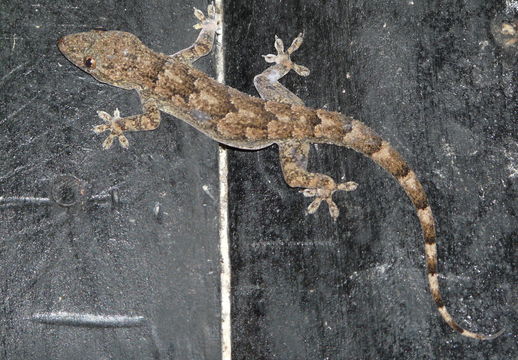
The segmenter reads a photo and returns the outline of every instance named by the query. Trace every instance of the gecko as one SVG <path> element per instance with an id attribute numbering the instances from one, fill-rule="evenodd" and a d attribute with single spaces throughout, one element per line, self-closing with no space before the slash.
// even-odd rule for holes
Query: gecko
<path id="1" fill-rule="evenodd" d="M 276 36 L 274 44 L 277 54 L 264 55 L 264 60 L 272 65 L 254 78 L 254 84 L 261 98 L 251 96 L 218 82 L 193 66 L 195 61 L 211 52 L 215 36 L 220 26 L 219 13 L 213 4 L 207 8 L 207 15 L 194 7 L 194 15 L 199 21 L 194 27 L 201 32 L 191 46 L 171 55 L 155 52 L 142 43 L 136 36 L 128 32 L 96 30 L 68 35 L 59 39 L 57 43 L 59 49 L 69 61 L 101 82 L 125 89 L 137 91 L 143 108 L 143 114 L 121 117 L 117 108 L 112 115 L 98 110 L 98 115 L 105 123 L 93 128 L 95 133 L 109 132 L 103 144 L 104 149 L 110 148 L 116 138 L 123 148 L 130 146 L 124 132 L 154 130 L 160 125 L 161 111 L 184 121 L 217 142 L 239 149 L 258 150 L 274 144 L 278 146 L 283 176 L 289 187 L 302 188 L 302 194 L 313 199 L 306 211 L 307 215 L 315 213 L 323 202 L 327 203 L 330 216 L 335 222 L 339 215 L 339 209 L 331 197 L 336 191 L 354 191 L 359 184 L 352 181 L 337 183 L 327 175 L 306 170 L 311 144 L 330 144 L 352 149 L 370 158 L 396 179 L 414 205 L 423 234 L 428 284 L 432 297 L 441 316 L 451 328 L 466 337 L 483 340 L 493 339 L 504 331 L 489 335 L 475 333 L 460 326 L 448 312 L 439 289 L 435 221 L 426 193 L 416 174 L 398 152 L 364 123 L 338 112 L 306 107 L 301 99 L 278 81 L 292 70 L 300 76 L 308 76 L 310 71 L 307 67 L 294 63 L 290 57 L 303 43 L 303 34 L 298 34 L 286 51 L 282 40 Z"/>

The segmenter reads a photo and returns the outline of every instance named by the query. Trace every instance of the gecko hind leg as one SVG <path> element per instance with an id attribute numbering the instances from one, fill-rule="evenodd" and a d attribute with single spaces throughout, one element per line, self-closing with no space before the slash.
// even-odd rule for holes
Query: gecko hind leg
<path id="1" fill-rule="evenodd" d="M 359 184 L 351 181 L 337 184 L 332 178 L 324 174 L 308 172 L 307 167 L 310 144 L 305 142 L 297 142 L 296 141 L 279 144 L 279 152 L 281 165 L 284 178 L 287 184 L 291 187 L 300 187 L 304 189 L 300 192 L 306 197 L 314 197 L 313 202 L 307 207 L 307 214 L 312 214 L 316 212 L 323 200 L 327 203 L 330 215 L 335 222 L 339 215 L 339 209 L 332 199 L 333 194 L 337 191 L 352 191 L 356 189 Z"/>

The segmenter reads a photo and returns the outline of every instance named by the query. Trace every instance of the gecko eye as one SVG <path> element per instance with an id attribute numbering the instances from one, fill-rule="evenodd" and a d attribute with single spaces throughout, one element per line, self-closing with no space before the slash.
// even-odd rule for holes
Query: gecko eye
<path id="1" fill-rule="evenodd" d="M 96 63 L 94 58 L 90 57 L 86 57 L 84 60 L 84 66 L 87 68 L 91 69 L 95 69 Z"/>

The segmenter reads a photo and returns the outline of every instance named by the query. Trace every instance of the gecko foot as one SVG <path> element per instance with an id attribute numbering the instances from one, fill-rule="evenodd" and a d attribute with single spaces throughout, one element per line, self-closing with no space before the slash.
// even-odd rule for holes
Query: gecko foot
<path id="1" fill-rule="evenodd" d="M 118 120 L 122 119 L 121 118 L 119 109 L 115 109 L 113 116 L 103 111 L 98 111 L 98 115 L 106 124 L 94 126 L 93 130 L 97 135 L 105 131 L 111 131 L 110 135 L 107 137 L 103 143 L 103 149 L 109 149 L 113 144 L 114 139 L 118 138 L 120 145 L 124 148 L 128 148 L 129 144 L 128 140 L 123 134 L 123 129 Z"/>
<path id="2" fill-rule="evenodd" d="M 299 191 L 306 197 L 315 197 L 312 203 L 308 206 L 307 210 L 307 214 L 311 214 L 315 213 L 318 209 L 320 205 L 323 200 L 327 203 L 330 215 L 335 222 L 338 217 L 340 212 L 338 207 L 332 199 L 332 195 L 337 191 L 352 191 L 356 189 L 358 185 L 356 182 L 349 181 L 345 183 L 337 184 L 335 188 L 331 190 L 327 189 L 319 188 L 310 188 Z"/>
<path id="3" fill-rule="evenodd" d="M 307 67 L 296 64 L 291 61 L 290 55 L 294 52 L 300 47 L 303 42 L 303 33 L 300 33 L 293 41 L 288 50 L 284 51 L 284 44 L 282 40 L 275 35 L 275 40 L 274 45 L 278 55 L 269 54 L 263 56 L 266 62 L 280 64 L 284 66 L 288 69 L 293 69 L 298 75 L 303 76 L 307 76 L 310 74 L 310 70 Z"/>
<path id="4" fill-rule="evenodd" d="M 201 29 L 209 31 L 218 31 L 219 29 L 220 23 L 217 17 L 218 13 L 216 7 L 213 2 L 208 6 L 207 13 L 208 17 L 205 17 L 204 13 L 200 10 L 194 7 L 194 13 L 195 17 L 200 21 L 192 27 L 196 29 Z"/>

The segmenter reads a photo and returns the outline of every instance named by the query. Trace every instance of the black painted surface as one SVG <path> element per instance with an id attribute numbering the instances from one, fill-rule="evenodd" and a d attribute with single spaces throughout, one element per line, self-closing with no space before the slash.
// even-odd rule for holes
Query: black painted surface
<path id="1" fill-rule="evenodd" d="M 124 116 L 141 112 L 136 93 L 101 84 L 69 63 L 58 51 L 55 41 L 61 36 L 98 27 L 129 31 L 136 34 L 154 50 L 172 53 L 191 44 L 196 37 L 192 5 L 205 9 L 205 1 L 158 1 L 148 2 L 118 1 L 3 1 L 0 6 L 0 197 L 0 270 L 0 359 L 220 359 L 219 310 L 219 264 L 217 220 L 217 145 L 187 126 L 165 114 L 159 131 L 129 135 L 130 149 L 124 151 L 118 145 L 106 152 L 101 147 L 104 136 L 95 135 L 90 128 L 102 122 L 96 115 L 97 109 L 111 112 L 118 107 Z"/>
<path id="2" fill-rule="evenodd" d="M 273 40 L 276 33 L 288 44 L 298 32 L 305 31 L 306 40 L 293 59 L 313 70 L 308 79 L 291 74 L 284 82 L 311 106 L 341 111 L 363 120 L 397 148 L 419 175 L 430 198 L 438 225 L 440 283 L 448 308 L 461 325 L 473 330 L 491 334 L 505 325 L 506 333 L 494 341 L 482 342 L 464 338 L 450 330 L 437 313 L 426 283 L 422 237 L 411 203 L 390 176 L 366 158 L 350 150 L 314 145 L 309 168 L 330 174 L 341 181 L 354 180 L 361 184 L 356 192 L 334 196 L 343 214 L 334 224 L 323 206 L 314 217 L 303 215 L 309 201 L 283 183 L 276 147 L 257 152 L 232 151 L 230 158 L 230 193 L 233 281 L 233 359 L 509 359 L 517 357 L 516 316 L 511 290 L 517 280 L 512 255 L 517 232 L 517 144 L 516 50 L 503 51 L 489 33 L 492 20 L 507 16 L 503 1 L 312 1 L 243 1 L 229 2 L 226 11 L 227 83 L 254 95 L 252 77 L 267 67 L 260 55 L 274 52 Z"/>

